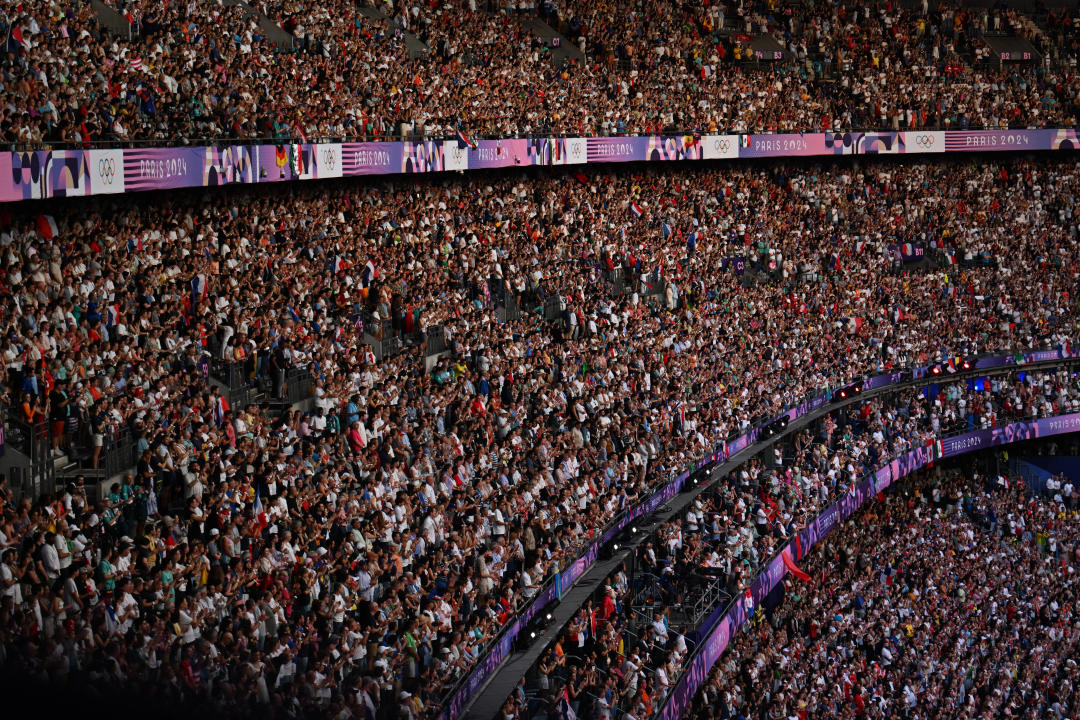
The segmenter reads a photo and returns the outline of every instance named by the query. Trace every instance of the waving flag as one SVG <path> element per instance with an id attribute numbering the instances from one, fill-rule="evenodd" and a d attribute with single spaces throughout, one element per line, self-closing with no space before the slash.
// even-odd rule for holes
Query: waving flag
<path id="1" fill-rule="evenodd" d="M 207 291 L 207 282 L 205 274 L 201 273 L 197 273 L 191 282 L 192 294 L 194 300 L 205 298 Z"/>
<path id="2" fill-rule="evenodd" d="M 58 235 L 58 229 L 54 218 L 50 215 L 39 215 L 36 222 L 38 234 L 44 239 L 52 239 Z"/>
<path id="3" fill-rule="evenodd" d="M 785 566 L 790 573 L 804 582 L 809 582 L 811 578 L 806 572 L 799 568 L 795 562 L 791 557 L 789 549 L 785 549 L 782 553 L 782 559 Z"/>
<path id="4" fill-rule="evenodd" d="M 339 255 L 335 255 L 335 256 L 331 264 L 331 272 L 335 274 L 349 267 L 348 263 L 342 259 Z"/>
<path id="5" fill-rule="evenodd" d="M 643 214 L 642 208 L 635 202 L 630 202 L 630 211 L 636 218 L 640 218 Z"/>
<path id="6" fill-rule="evenodd" d="M 466 146 L 470 149 L 476 149 L 477 147 L 476 143 L 459 129 L 456 132 L 458 140 L 458 147 L 463 150 Z"/>
<path id="7" fill-rule="evenodd" d="M 119 322 L 119 304 L 108 305 L 106 316 L 106 326 L 110 328 L 116 326 Z"/>
<path id="8" fill-rule="evenodd" d="M 258 523 L 260 532 L 268 526 L 267 516 L 260 496 L 260 492 L 258 486 L 256 486 L 253 510 Z"/>
<path id="9" fill-rule="evenodd" d="M 364 287 L 368 287 L 378 276 L 378 272 L 376 267 L 372 261 L 368 260 L 364 268 L 361 273 L 362 282 Z"/>

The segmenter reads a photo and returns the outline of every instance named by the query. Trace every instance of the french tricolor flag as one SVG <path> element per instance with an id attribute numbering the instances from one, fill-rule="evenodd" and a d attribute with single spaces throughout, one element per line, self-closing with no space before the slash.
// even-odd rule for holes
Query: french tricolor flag
<path id="1" fill-rule="evenodd" d="M 463 148 L 467 147 L 475 150 L 477 147 L 476 143 L 459 129 L 456 131 L 457 135 L 459 148 Z"/>
<path id="2" fill-rule="evenodd" d="M 193 298 L 198 299 L 205 298 L 207 291 L 207 282 L 205 274 L 201 273 L 197 273 L 191 282 L 191 285 Z"/>
<path id="3" fill-rule="evenodd" d="M 630 202 L 630 211 L 636 218 L 640 218 L 643 214 L 642 208 L 635 202 Z"/>
<path id="4" fill-rule="evenodd" d="M 261 500 L 259 488 L 256 485 L 253 510 L 261 532 L 268 525 L 267 516 L 263 504 Z"/>
<path id="5" fill-rule="evenodd" d="M 339 255 L 336 255 L 333 260 L 331 264 L 331 272 L 335 274 L 347 268 L 348 268 L 348 263 L 342 259 Z"/>
<path id="6" fill-rule="evenodd" d="M 106 326 L 110 328 L 116 326 L 119 322 L 119 317 L 120 313 L 118 304 L 114 304 L 107 307 L 106 320 Z"/>
<path id="7" fill-rule="evenodd" d="M 378 270 L 372 261 L 368 260 L 361 274 L 361 277 L 364 287 L 370 286 L 370 285 L 378 276 Z"/>

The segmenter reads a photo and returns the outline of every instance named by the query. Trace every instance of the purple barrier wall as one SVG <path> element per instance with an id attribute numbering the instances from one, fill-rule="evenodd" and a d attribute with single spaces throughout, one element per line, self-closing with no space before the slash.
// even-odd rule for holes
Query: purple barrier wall
<path id="1" fill-rule="evenodd" d="M 940 442 L 943 448 L 919 447 L 900 456 L 856 484 L 853 490 L 822 512 L 809 526 L 799 533 L 797 542 L 790 543 L 778 553 L 741 598 L 727 608 L 720 608 L 704 622 L 703 627 L 712 629 L 692 657 L 690 666 L 679 681 L 659 715 L 657 720 L 676 720 L 685 712 L 713 666 L 725 650 L 732 636 L 783 578 L 787 571 L 780 555 L 787 550 L 795 560 L 800 559 L 837 525 L 857 511 L 865 502 L 900 479 L 939 458 L 946 458 L 995 446 L 1031 439 L 1080 431 L 1080 412 L 1025 422 L 1021 422 L 944 439 Z"/>
<path id="2" fill-rule="evenodd" d="M 502 139 L 478 141 L 473 149 L 455 141 L 296 143 L 156 148 L 57 150 L 0 152 L 0 202 L 196 187 L 334 178 L 381 174 L 404 174 L 525 166 L 574 165 L 588 163 L 691 161 L 719 159 L 864 154 L 913 154 L 1008 150 L 1074 150 L 1080 147 L 1076 129 L 1039 130 L 864 132 L 785 134 Z"/>

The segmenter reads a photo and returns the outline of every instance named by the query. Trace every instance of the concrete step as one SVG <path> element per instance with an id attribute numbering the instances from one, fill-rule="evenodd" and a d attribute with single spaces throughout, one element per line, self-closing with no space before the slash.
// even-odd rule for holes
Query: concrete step
<path id="1" fill-rule="evenodd" d="M 551 49 L 552 61 L 556 67 L 561 67 L 567 62 L 572 60 L 584 64 L 585 56 L 577 45 L 538 18 L 522 19 L 523 26 L 533 34 L 540 37 Z M 554 46 L 553 40 L 558 39 L 558 47 Z"/>
<path id="2" fill-rule="evenodd" d="M 279 26 L 275 21 L 259 12 L 242 0 L 224 0 L 224 6 L 241 6 L 251 15 L 256 17 L 260 29 L 266 37 L 278 48 L 282 50 L 293 50 L 295 46 L 295 38 Z"/>
<path id="3" fill-rule="evenodd" d="M 402 40 L 408 50 L 411 59 L 424 56 L 429 52 L 429 47 L 413 34 L 404 30 L 399 23 L 377 7 L 361 7 L 357 9 L 359 13 L 372 20 L 384 24 L 391 32 L 400 31 Z"/>

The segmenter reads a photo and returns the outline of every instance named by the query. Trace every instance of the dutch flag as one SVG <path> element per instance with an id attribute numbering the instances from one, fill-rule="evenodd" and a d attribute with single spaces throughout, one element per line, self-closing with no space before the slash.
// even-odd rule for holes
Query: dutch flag
<path id="1" fill-rule="evenodd" d="M 643 214 L 642 208 L 635 202 L 630 202 L 630 211 L 636 218 L 640 218 Z"/>
<path id="2" fill-rule="evenodd" d="M 459 129 L 456 131 L 458 140 L 458 147 L 462 149 L 466 147 L 475 150 L 477 147 L 476 143 Z"/>

